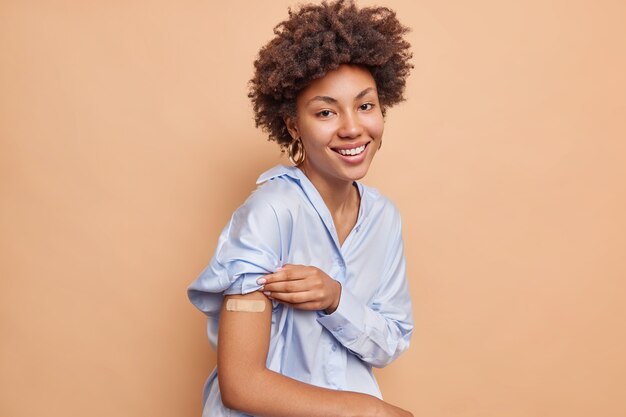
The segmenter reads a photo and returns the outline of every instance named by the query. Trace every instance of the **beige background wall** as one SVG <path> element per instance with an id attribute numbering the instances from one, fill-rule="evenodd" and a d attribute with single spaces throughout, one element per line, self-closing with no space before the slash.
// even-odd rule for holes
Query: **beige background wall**
<path id="1" fill-rule="evenodd" d="M 287 1 L 0 1 L 0 413 L 2 417 L 133 416 L 199 416 L 202 384 L 215 362 L 205 338 L 203 317 L 186 300 L 185 289 L 210 259 L 221 227 L 254 186 L 257 174 L 278 162 L 287 162 L 253 125 L 245 87 L 257 49 L 271 37 L 271 27 L 286 16 Z M 392 366 L 378 373 L 385 397 L 421 416 L 453 417 L 626 416 L 626 215 L 626 2 L 616 1 L 418 1 L 386 0 L 412 30 L 416 67 L 408 86 L 408 102 L 389 113 L 384 146 L 367 180 L 395 200 L 402 211 L 417 330 L 410 350 Z"/>

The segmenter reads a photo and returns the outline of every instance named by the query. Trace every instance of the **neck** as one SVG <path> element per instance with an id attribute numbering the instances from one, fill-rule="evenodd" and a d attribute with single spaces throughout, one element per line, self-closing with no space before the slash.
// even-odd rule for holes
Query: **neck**
<path id="1" fill-rule="evenodd" d="M 304 165 L 299 167 L 315 187 L 321 196 L 329 210 L 333 216 L 352 208 L 356 205 L 358 207 L 360 195 L 352 180 L 342 180 L 334 178 L 328 178 L 318 174 L 315 170 L 308 169 Z"/>

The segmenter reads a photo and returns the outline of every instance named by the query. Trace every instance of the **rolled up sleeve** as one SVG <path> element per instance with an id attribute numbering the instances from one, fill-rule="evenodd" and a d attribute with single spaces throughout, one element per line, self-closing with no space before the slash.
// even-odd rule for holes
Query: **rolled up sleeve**
<path id="1" fill-rule="evenodd" d="M 224 294 L 246 294 L 262 288 L 255 282 L 260 276 L 273 272 L 281 266 L 280 237 L 276 214 L 271 206 L 267 202 L 255 200 L 254 195 L 242 206 L 236 210 L 228 224 L 221 233 L 215 255 L 209 264 L 188 288 L 188 297 L 193 304 L 208 316 L 218 316 L 221 307 Z"/>

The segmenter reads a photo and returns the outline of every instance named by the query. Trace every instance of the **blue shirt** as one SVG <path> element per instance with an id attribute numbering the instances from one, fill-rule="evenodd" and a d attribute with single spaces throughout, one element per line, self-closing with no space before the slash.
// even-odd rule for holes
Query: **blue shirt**
<path id="1" fill-rule="evenodd" d="M 295 167 L 277 166 L 262 175 L 256 183 L 260 185 L 234 214 L 220 236 L 213 260 L 187 290 L 191 302 L 208 316 L 208 338 L 213 347 L 217 346 L 218 322 L 224 294 L 246 294 L 262 288 L 255 281 L 260 277 L 286 264 L 314 265 L 342 284 L 342 292 L 337 310 L 328 316 L 321 311 L 297 310 L 273 301 L 270 344 L 266 364 L 267 368 L 302 382 L 333 389 L 366 393 L 380 398 L 381 394 L 371 368 L 386 366 L 408 347 L 413 327 L 411 303 L 405 273 L 405 262 L 399 212 L 391 202 L 372 188 L 356 182 L 361 199 L 357 223 L 340 246 L 331 215 L 319 193 L 302 171 Z M 246 414 L 234 414 L 222 405 L 216 368 L 204 387 L 204 415 L 219 416 L 242 416 Z"/>

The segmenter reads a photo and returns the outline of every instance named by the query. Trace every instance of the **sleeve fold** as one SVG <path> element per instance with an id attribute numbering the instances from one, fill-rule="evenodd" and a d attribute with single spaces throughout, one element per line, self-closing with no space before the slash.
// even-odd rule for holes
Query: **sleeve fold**
<path id="1" fill-rule="evenodd" d="M 208 316 L 218 316 L 222 304 L 224 294 L 246 294 L 262 288 L 255 281 L 261 276 L 275 271 L 281 264 L 280 244 L 281 238 L 276 215 L 271 206 L 265 202 L 250 198 L 245 204 L 236 210 L 228 224 L 221 233 L 215 254 L 208 266 L 202 271 L 198 277 L 188 288 L 188 296 L 191 302 Z"/>

